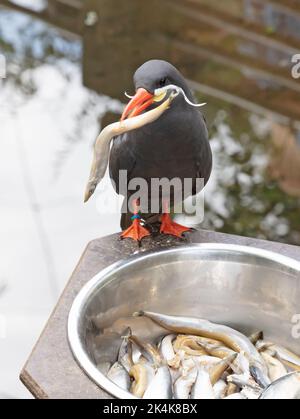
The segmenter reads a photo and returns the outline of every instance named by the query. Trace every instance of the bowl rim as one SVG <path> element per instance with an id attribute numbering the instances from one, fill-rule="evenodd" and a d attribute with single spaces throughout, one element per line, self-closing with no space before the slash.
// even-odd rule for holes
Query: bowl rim
<path id="1" fill-rule="evenodd" d="M 104 285 L 112 272 L 116 273 L 117 271 L 122 270 L 124 266 L 128 266 L 134 264 L 142 259 L 155 257 L 158 254 L 178 253 L 187 252 L 192 249 L 198 248 L 199 250 L 224 251 L 230 251 L 234 253 L 246 254 L 251 256 L 255 256 L 263 259 L 267 259 L 297 272 L 300 274 L 300 261 L 278 253 L 260 248 L 249 246 L 232 244 L 212 243 L 188 243 L 190 244 L 174 247 L 167 247 L 160 249 L 154 249 L 136 254 L 131 255 L 127 258 L 122 259 L 108 266 L 100 271 L 83 286 L 74 299 L 68 316 L 67 325 L 67 336 L 70 348 L 74 358 L 84 373 L 88 375 L 91 380 L 105 392 L 119 399 L 137 399 L 139 398 L 122 389 L 115 384 L 99 371 L 89 358 L 86 353 L 79 337 L 78 330 L 79 314 L 93 292 L 100 284 Z"/>

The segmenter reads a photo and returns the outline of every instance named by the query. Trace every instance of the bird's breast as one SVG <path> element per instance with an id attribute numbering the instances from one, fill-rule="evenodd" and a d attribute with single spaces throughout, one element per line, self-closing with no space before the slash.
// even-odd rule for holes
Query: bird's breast
<path id="1" fill-rule="evenodd" d="M 153 123 L 143 127 L 133 132 L 129 132 L 126 138 L 126 142 L 137 158 L 141 160 L 162 162 L 173 161 L 181 161 L 195 156 L 200 145 L 202 136 L 204 135 L 203 128 L 197 120 L 192 121 L 190 113 L 177 113 L 173 115 L 164 116 Z"/>
<path id="2" fill-rule="evenodd" d="M 112 177 L 116 183 L 118 174 L 120 170 L 127 170 L 129 179 L 136 178 L 142 178 L 148 180 L 155 178 L 165 178 L 172 179 L 178 177 L 182 179 L 198 177 L 199 167 L 205 166 L 205 159 L 210 159 L 210 150 L 207 137 L 207 132 L 204 120 L 199 112 L 191 111 L 193 112 L 178 112 L 165 114 L 155 122 L 134 131 L 127 133 L 123 136 L 116 138 L 111 153 L 111 161 L 110 168 Z"/>

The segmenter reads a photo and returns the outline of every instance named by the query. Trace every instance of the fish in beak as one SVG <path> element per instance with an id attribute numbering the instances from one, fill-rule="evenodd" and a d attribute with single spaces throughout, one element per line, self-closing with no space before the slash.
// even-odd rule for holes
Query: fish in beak
<path id="1" fill-rule="evenodd" d="M 154 95 L 150 93 L 145 89 L 144 88 L 140 88 L 138 89 L 137 89 L 136 93 L 132 98 L 125 108 L 123 113 L 121 117 L 121 121 L 125 120 L 126 118 L 130 118 L 136 116 L 140 114 L 150 106 L 154 101 Z"/>

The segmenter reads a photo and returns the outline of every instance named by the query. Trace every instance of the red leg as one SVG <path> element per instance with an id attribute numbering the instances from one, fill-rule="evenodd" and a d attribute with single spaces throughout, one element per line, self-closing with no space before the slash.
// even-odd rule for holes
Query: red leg
<path id="1" fill-rule="evenodd" d="M 167 234 L 172 235 L 178 237 L 182 237 L 183 232 L 191 231 L 191 229 L 187 227 L 181 225 L 177 223 L 172 220 L 168 211 L 168 207 L 166 205 L 165 207 L 165 211 L 161 217 L 161 223 L 160 232 L 164 234 Z"/>
<path id="2" fill-rule="evenodd" d="M 143 237 L 151 235 L 150 234 L 150 232 L 140 224 L 140 219 L 137 202 L 134 203 L 135 208 L 133 217 L 132 218 L 133 222 L 132 222 L 131 226 L 121 233 L 121 238 L 130 238 L 134 240 L 139 242 Z"/>

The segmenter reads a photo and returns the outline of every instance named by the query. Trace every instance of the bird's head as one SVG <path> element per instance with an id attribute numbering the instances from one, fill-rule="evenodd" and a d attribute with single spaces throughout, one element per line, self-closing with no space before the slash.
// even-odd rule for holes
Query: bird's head
<path id="1" fill-rule="evenodd" d="M 173 91 L 178 89 L 185 96 L 186 100 L 192 103 L 193 97 L 191 92 L 184 78 L 176 68 L 168 62 L 160 60 L 152 60 L 148 61 L 138 68 L 134 75 L 135 94 L 125 108 L 121 118 L 123 120 L 140 114 L 154 104 L 162 101 L 166 95 Z"/>

